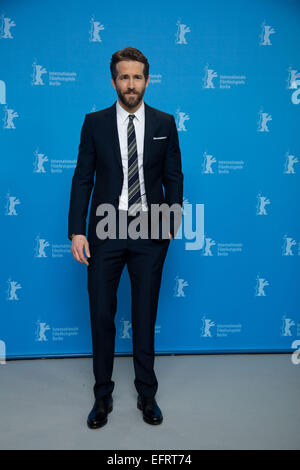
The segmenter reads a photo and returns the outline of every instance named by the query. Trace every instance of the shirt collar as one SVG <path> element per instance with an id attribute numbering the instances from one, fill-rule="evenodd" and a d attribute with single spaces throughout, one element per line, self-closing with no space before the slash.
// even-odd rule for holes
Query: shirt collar
<path id="1" fill-rule="evenodd" d="M 127 112 L 119 103 L 119 100 L 117 100 L 116 105 L 117 113 L 121 119 L 122 123 L 124 123 L 128 117 L 129 114 L 134 114 L 136 119 L 139 121 L 141 121 L 144 114 L 144 102 L 142 99 L 142 103 L 136 112 L 132 113 Z"/>

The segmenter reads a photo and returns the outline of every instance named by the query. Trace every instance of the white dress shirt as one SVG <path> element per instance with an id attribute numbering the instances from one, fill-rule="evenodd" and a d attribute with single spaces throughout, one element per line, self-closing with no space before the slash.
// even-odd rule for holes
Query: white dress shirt
<path id="1" fill-rule="evenodd" d="M 119 202 L 119 210 L 128 210 L 128 142 L 127 131 L 129 119 L 128 114 L 134 114 L 133 124 L 135 128 L 136 141 L 138 158 L 138 166 L 142 206 L 142 211 L 148 211 L 145 192 L 143 168 L 144 135 L 145 129 L 145 108 L 143 100 L 141 105 L 135 113 L 129 113 L 120 105 L 118 99 L 116 104 L 117 116 L 117 123 L 122 163 L 124 178 L 122 190 Z"/>

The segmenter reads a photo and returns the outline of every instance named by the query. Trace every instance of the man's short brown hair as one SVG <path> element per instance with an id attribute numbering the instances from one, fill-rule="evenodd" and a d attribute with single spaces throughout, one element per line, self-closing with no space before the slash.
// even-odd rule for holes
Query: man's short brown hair
<path id="1" fill-rule="evenodd" d="M 147 59 L 138 49 L 130 47 L 126 47 L 126 48 L 119 50 L 112 55 L 110 66 L 111 74 L 113 78 L 114 82 L 116 82 L 117 74 L 116 64 L 123 60 L 131 60 L 140 62 L 144 64 L 144 68 L 143 72 L 146 81 L 149 75 L 149 64 Z"/>

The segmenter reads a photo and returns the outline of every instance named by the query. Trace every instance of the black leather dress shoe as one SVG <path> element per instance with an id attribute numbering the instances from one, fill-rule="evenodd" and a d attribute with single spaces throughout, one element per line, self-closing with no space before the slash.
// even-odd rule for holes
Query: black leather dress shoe
<path id="1" fill-rule="evenodd" d="M 100 399 L 96 399 L 93 407 L 88 417 L 87 422 L 88 427 L 92 429 L 96 429 L 104 426 L 107 422 L 107 415 L 112 411 L 113 407 L 113 399 L 111 394 L 109 394 Z"/>
<path id="2" fill-rule="evenodd" d="M 163 420 L 163 417 L 160 409 L 158 406 L 156 401 L 154 397 L 153 398 L 143 397 L 139 395 L 138 394 L 137 407 L 138 409 L 142 410 L 143 414 L 143 418 L 146 423 L 155 425 L 157 424 L 161 424 Z"/>

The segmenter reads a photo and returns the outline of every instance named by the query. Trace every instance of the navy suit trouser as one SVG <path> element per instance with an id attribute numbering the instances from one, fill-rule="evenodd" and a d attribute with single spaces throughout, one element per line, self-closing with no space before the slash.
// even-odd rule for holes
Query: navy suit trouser
<path id="1" fill-rule="evenodd" d="M 99 245 L 90 245 L 90 254 L 88 270 L 88 286 L 93 354 L 93 370 L 95 379 L 94 394 L 96 399 L 113 392 L 114 386 L 112 379 L 114 356 L 116 327 L 115 326 L 115 316 L 117 308 L 117 290 L 123 269 L 126 263 L 131 283 L 131 311 L 133 358 L 135 377 L 134 383 L 138 394 L 147 397 L 154 397 L 157 391 L 158 383 L 154 370 L 155 349 L 154 351 L 155 326 L 163 266 L 168 249 L 170 240 L 166 239 L 161 241 L 150 239 L 133 239 L 129 237 L 124 239 L 116 238 L 108 238 Z M 134 217 L 128 217 L 128 225 Z"/>

